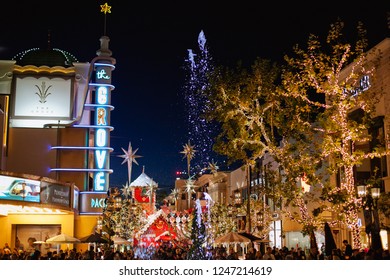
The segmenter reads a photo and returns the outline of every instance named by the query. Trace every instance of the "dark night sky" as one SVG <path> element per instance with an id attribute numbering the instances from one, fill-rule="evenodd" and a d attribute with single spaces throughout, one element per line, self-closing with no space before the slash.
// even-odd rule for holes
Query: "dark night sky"
<path id="1" fill-rule="evenodd" d="M 249 65 L 257 56 L 281 61 L 284 54 L 291 51 L 294 44 L 306 42 L 309 34 L 325 35 L 330 25 L 339 17 L 354 31 L 358 20 L 366 25 L 370 45 L 375 45 L 388 36 L 387 14 L 390 10 L 387 1 L 369 1 L 362 5 L 353 0 L 347 9 L 346 1 L 326 1 L 321 4 L 305 1 L 296 1 L 284 3 L 279 1 L 266 3 L 262 1 L 191 1 L 108 1 L 112 12 L 106 16 L 107 35 L 110 39 L 110 47 L 117 62 L 113 77 L 115 89 L 112 93 L 112 104 L 116 108 L 111 114 L 111 125 L 115 128 L 111 135 L 111 145 L 114 149 L 111 159 L 111 168 L 115 170 L 110 179 L 112 184 L 124 185 L 127 180 L 127 165 L 117 156 L 123 154 L 121 148 L 127 149 L 129 141 L 142 157 L 137 159 L 139 165 L 133 164 L 132 180 L 137 178 L 145 165 L 145 173 L 161 185 L 174 186 L 175 171 L 187 169 L 186 161 L 180 152 L 187 141 L 187 128 L 184 121 L 186 115 L 183 92 L 185 70 L 183 69 L 188 49 L 197 50 L 197 40 L 200 30 L 204 31 L 210 53 L 216 65 L 232 65 L 239 60 Z M 100 12 L 100 6 L 106 1 L 79 0 L 75 1 L 22 1 L 5 1 L 1 6 L 0 59 L 10 59 L 20 51 L 35 47 L 46 48 L 48 30 L 51 30 L 51 45 L 74 54 L 80 62 L 90 61 L 95 57 L 104 28 L 104 14 Z M 343 7 L 338 6 L 338 2 L 343 3 Z"/>

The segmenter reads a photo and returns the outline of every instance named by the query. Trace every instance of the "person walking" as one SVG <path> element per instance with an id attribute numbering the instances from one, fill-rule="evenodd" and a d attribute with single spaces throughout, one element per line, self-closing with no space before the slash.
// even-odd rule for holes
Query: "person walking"
<path id="1" fill-rule="evenodd" d="M 350 259 L 352 255 L 353 251 L 352 247 L 348 242 L 347 240 L 343 240 L 343 245 L 345 246 L 344 253 L 344 259 Z"/>

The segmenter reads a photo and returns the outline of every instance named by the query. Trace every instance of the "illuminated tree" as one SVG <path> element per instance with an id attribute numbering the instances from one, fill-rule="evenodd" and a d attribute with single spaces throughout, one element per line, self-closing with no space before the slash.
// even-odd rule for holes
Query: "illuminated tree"
<path id="1" fill-rule="evenodd" d="M 215 203 L 211 208 L 211 219 L 212 231 L 215 237 L 218 237 L 223 235 L 227 233 L 237 231 L 237 227 L 236 218 L 228 207 L 228 205 L 223 204 L 219 203 Z"/>
<path id="2" fill-rule="evenodd" d="M 211 158 L 216 155 L 212 148 L 213 138 L 215 135 L 215 124 L 211 122 L 207 122 L 205 116 L 205 112 L 209 110 L 209 101 L 207 95 L 207 89 L 209 85 L 208 74 L 213 71 L 213 65 L 212 58 L 208 49 L 207 42 L 204 32 L 202 30 L 198 36 L 198 50 L 188 49 L 188 58 L 185 65 L 186 75 L 186 79 L 184 87 L 184 93 L 187 116 L 188 134 L 189 139 L 198 149 L 197 157 L 194 160 L 192 168 L 198 173 L 205 170 Z"/>
<path id="3" fill-rule="evenodd" d="M 363 152 L 355 148 L 355 143 L 370 141 L 366 130 L 370 127 L 373 108 L 381 93 L 368 87 L 359 90 L 363 77 L 374 77 L 375 64 L 368 65 L 366 60 L 364 31 L 359 24 L 357 31 L 360 38 L 354 47 L 348 43 L 341 43 L 343 23 L 338 21 L 332 25 L 326 40 L 327 44 L 323 49 L 319 40 L 314 34 L 309 37 L 306 51 L 295 46 L 294 51 L 296 58 L 286 57 L 286 64 L 283 68 L 264 59 L 256 59 L 250 71 L 238 66 L 236 70 L 220 69 L 214 73 L 210 97 L 213 110 L 209 112 L 210 119 L 218 121 L 221 125 L 221 132 L 218 137 L 215 148 L 219 153 L 228 156 L 230 162 L 241 161 L 245 164 L 252 166 L 255 161 L 267 155 L 275 161 L 273 168 L 268 169 L 268 184 L 272 186 L 266 194 L 285 207 L 287 216 L 303 225 L 303 232 L 308 234 L 313 238 L 315 229 L 323 222 L 320 214 L 326 210 L 334 213 L 334 217 L 352 230 L 354 246 L 360 248 L 360 230 L 358 224 L 357 214 L 361 206 L 361 201 L 356 195 L 353 168 L 367 158 L 380 157 L 386 154 L 379 145 L 368 151 Z M 356 108 L 360 108 L 361 115 L 353 117 L 350 113 Z M 303 183 L 310 186 L 310 192 L 303 192 L 301 187 Z M 350 65 L 351 69 L 349 76 L 341 70 Z M 335 176 L 340 177 L 340 184 L 334 181 Z"/>
<path id="4" fill-rule="evenodd" d="M 293 50 L 297 58 L 285 58 L 290 68 L 284 75 L 284 87 L 289 94 L 321 108 L 313 127 L 318 134 L 320 141 L 321 159 L 327 163 L 327 180 L 317 181 L 322 187 L 322 199 L 329 203 L 329 207 L 323 206 L 319 211 L 327 210 L 332 212 L 334 217 L 351 229 L 354 247 L 360 248 L 360 227 L 358 223 L 358 213 L 362 207 L 361 201 L 356 194 L 356 184 L 354 176 L 354 168 L 362 163 L 364 159 L 380 157 L 386 154 L 383 146 L 377 145 L 370 150 L 363 151 L 357 148 L 358 144 L 372 141 L 367 132 L 373 124 L 374 107 L 378 102 L 382 92 L 378 89 L 372 90 L 370 81 L 375 79 L 376 61 L 368 62 L 366 51 L 367 43 L 363 27 L 360 23 L 357 29 L 359 37 L 355 45 L 344 42 L 342 34 L 344 24 L 339 21 L 332 25 L 324 46 L 319 41 L 318 37 L 311 35 L 308 41 L 306 51 L 297 47 Z M 325 103 L 314 103 L 307 99 L 305 93 L 309 91 L 324 97 Z M 332 179 L 338 176 L 340 183 Z M 342 70 L 349 66 L 348 72 Z"/>
<path id="5" fill-rule="evenodd" d="M 129 187 L 127 184 L 122 189 L 116 188 L 110 188 L 107 194 L 107 196 L 100 221 L 102 233 L 104 235 L 109 239 L 115 235 L 123 238 L 127 240 L 134 238 L 136 232 L 142 228 L 146 223 L 146 217 L 142 207 L 139 204 L 133 203 L 130 194 Z"/>
<path id="6" fill-rule="evenodd" d="M 199 199 L 197 199 L 195 204 L 192 221 L 191 222 L 191 231 L 190 238 L 192 242 L 190 247 L 188 251 L 187 258 L 191 260 L 203 260 L 208 259 L 206 239 L 207 239 L 206 232 L 206 226 L 203 219 L 202 210 Z"/>

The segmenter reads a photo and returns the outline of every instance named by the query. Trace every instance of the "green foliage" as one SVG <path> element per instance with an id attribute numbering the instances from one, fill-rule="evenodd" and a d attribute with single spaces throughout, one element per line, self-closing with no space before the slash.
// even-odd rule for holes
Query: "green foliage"
<path id="1" fill-rule="evenodd" d="M 215 236 L 218 237 L 228 233 L 231 232 L 237 231 L 237 226 L 234 215 L 229 215 L 229 213 L 228 206 L 224 204 L 218 203 L 214 203 L 214 204 L 211 208 L 210 213 L 211 211 L 211 223 L 212 229 L 211 229 Z"/>
<path id="2" fill-rule="evenodd" d="M 279 76 L 280 71 L 276 64 L 271 63 L 269 60 L 257 59 L 253 65 L 251 71 L 246 70 L 239 64 L 235 70 L 227 69 L 220 69 L 215 72 L 211 79 L 210 95 L 209 93 L 212 110 L 208 112 L 208 119 L 216 121 L 221 124 L 221 131 L 216 140 L 214 149 L 221 154 L 228 156 L 229 162 L 242 161 L 248 162 L 263 155 L 267 148 L 262 141 L 276 141 L 276 136 L 270 130 L 272 127 L 262 124 L 261 118 L 267 116 L 272 117 L 274 111 L 277 110 L 277 100 L 274 96 L 275 87 L 275 83 Z M 263 129 L 269 132 L 271 138 L 265 140 L 262 134 Z M 270 108 L 270 103 L 275 103 L 274 108 Z"/>
<path id="3" fill-rule="evenodd" d="M 277 172 L 270 177 L 268 183 L 273 189 L 273 197 L 283 197 L 285 208 L 292 207 L 289 216 L 304 225 L 309 233 L 321 219 L 320 213 L 326 210 L 332 212 L 349 226 L 357 223 L 357 212 L 360 206 L 356 201 L 355 184 L 353 174 L 354 167 L 368 158 L 380 157 L 386 154 L 381 143 L 376 143 L 373 150 L 365 151 L 353 148 L 360 142 L 372 141 L 367 132 L 373 124 L 372 113 L 382 93 L 377 89 L 368 88 L 363 91 L 358 90 L 362 76 L 368 76 L 374 81 L 377 61 L 368 61 L 365 54 L 367 43 L 363 26 L 359 23 L 357 27 L 357 39 L 355 44 L 347 43 L 343 34 L 344 22 L 338 21 L 331 25 L 324 43 L 316 35 L 310 35 L 305 47 L 294 46 L 294 56 L 285 58 L 286 65 L 280 66 L 264 59 L 257 59 L 250 70 L 244 69 L 240 65 L 235 69 L 220 69 L 213 73 L 209 96 L 212 110 L 208 114 L 209 119 L 221 123 L 221 131 L 216 140 L 215 150 L 228 157 L 230 162 L 240 161 L 251 164 L 257 159 L 267 156 L 275 161 L 273 167 Z M 321 193 L 318 197 L 303 195 L 296 181 L 301 178 L 305 178 L 305 183 L 310 185 L 312 190 Z M 339 185 L 331 181 L 336 175 L 340 179 Z M 316 210 L 310 214 L 308 210 L 308 203 Z M 350 71 L 342 71 L 348 66 Z"/>

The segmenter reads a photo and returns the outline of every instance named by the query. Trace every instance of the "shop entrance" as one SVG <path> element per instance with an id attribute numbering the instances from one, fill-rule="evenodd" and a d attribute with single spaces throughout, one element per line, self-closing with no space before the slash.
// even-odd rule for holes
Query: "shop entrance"
<path id="1" fill-rule="evenodd" d="M 29 253 L 33 252 L 37 249 L 41 251 L 42 254 L 46 254 L 48 250 L 56 249 L 56 245 L 52 244 L 44 244 L 45 240 L 61 233 L 61 225 L 15 225 L 15 247 L 19 250 L 23 250 Z"/>

